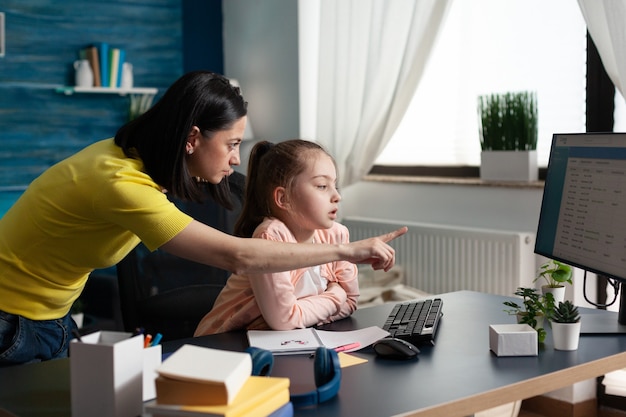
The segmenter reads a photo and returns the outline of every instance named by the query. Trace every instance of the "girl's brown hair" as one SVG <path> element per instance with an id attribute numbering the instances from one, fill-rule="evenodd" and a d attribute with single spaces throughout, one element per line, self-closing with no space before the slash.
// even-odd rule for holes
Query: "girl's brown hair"
<path id="1" fill-rule="evenodd" d="M 257 143 L 251 150 L 248 166 L 243 209 L 234 228 L 234 235 L 241 237 L 251 237 L 258 225 L 262 223 L 265 217 L 272 216 L 272 206 L 273 192 L 276 187 L 283 187 L 289 192 L 296 177 L 306 169 L 307 158 L 311 151 L 320 151 L 329 154 L 318 143 L 300 139 L 293 139 L 275 144 L 265 141 Z"/>

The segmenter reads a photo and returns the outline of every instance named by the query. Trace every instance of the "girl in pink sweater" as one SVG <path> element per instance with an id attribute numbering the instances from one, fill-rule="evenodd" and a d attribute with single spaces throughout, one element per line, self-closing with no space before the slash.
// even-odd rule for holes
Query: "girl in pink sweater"
<path id="1" fill-rule="evenodd" d="M 337 178 L 335 163 L 331 156 L 316 143 L 303 140 L 291 140 L 275 144 L 260 142 L 252 149 L 249 163 L 244 207 L 235 228 L 236 236 L 258 238 L 282 242 L 347 244 L 350 235 L 346 227 L 336 222 L 338 207 L 341 198 L 336 186 Z M 359 291 L 356 265 L 343 261 L 336 261 L 314 267 L 298 269 L 281 273 L 233 274 L 220 294 L 213 308 L 201 321 L 196 329 L 195 336 L 225 332 L 240 329 L 261 329 L 290 330 L 329 322 L 349 316 L 356 310 Z"/>

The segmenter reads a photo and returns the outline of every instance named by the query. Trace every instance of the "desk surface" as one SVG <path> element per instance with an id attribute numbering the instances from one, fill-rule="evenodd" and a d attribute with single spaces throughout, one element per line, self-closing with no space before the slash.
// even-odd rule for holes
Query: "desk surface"
<path id="1" fill-rule="evenodd" d="M 550 333 L 536 357 L 496 357 L 489 349 L 488 326 L 492 324 L 512 323 L 514 319 L 503 312 L 502 302 L 510 298 L 465 291 L 442 294 L 444 313 L 434 346 L 422 346 L 418 361 L 402 362 L 378 359 L 370 347 L 353 354 L 369 360 L 364 364 L 343 368 L 339 397 L 315 407 L 296 410 L 296 416 L 350 416 L 361 415 L 389 416 L 401 414 L 409 416 L 466 416 L 478 411 L 509 402 L 538 395 L 610 372 L 626 366 L 626 335 L 582 335 L 578 351 L 554 351 Z M 24 417 L 39 415 L 69 415 L 69 360 L 58 361 L 0 369 L 0 379 L 4 388 L 0 392 L 0 406 Z M 312 360 L 306 356 L 280 356 L 276 358 L 273 375 L 290 377 L 292 392 L 302 392 L 314 389 Z M 164 352 L 175 350 L 184 343 L 242 351 L 248 346 L 244 331 L 168 342 L 163 345 Z M 330 330 L 348 330 L 381 324 L 393 305 L 386 304 L 357 311 L 352 317 L 325 327 Z M 585 313 L 615 317 L 614 313 L 585 309 Z"/>

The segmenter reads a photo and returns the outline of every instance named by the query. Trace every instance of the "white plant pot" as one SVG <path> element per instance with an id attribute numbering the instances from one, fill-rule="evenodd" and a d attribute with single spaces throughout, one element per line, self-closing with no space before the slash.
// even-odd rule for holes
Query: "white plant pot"
<path id="1" fill-rule="evenodd" d="M 538 166 L 536 149 L 529 151 L 482 151 L 481 156 L 480 177 L 482 180 L 509 181 L 536 181 L 538 178 Z"/>
<path id="2" fill-rule="evenodd" d="M 559 306 L 559 302 L 563 302 L 565 299 L 565 290 L 566 290 L 565 286 L 553 287 L 546 286 L 542 286 L 541 290 L 544 295 L 547 293 L 552 293 L 554 300 L 555 306 Z"/>
<path id="3" fill-rule="evenodd" d="M 569 351 L 578 349 L 580 335 L 581 323 L 580 321 L 576 323 L 563 323 L 551 322 L 552 331 L 554 346 L 555 349 Z"/>

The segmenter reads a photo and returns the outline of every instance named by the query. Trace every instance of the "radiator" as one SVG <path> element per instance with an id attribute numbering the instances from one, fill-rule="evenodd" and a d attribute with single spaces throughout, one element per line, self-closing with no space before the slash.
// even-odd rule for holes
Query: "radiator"
<path id="1" fill-rule="evenodd" d="M 349 217 L 340 221 L 349 228 L 351 241 L 357 240 L 385 233 L 405 225 L 409 228 L 408 233 L 390 243 L 396 251 L 396 264 L 403 268 L 407 285 L 432 294 L 436 294 L 460 290 L 470 290 L 502 295 L 510 295 L 520 286 L 533 287 L 536 265 L 534 250 L 535 234 L 527 232 L 517 232 L 458 227 L 433 224 L 407 223 L 355 217 Z"/>

